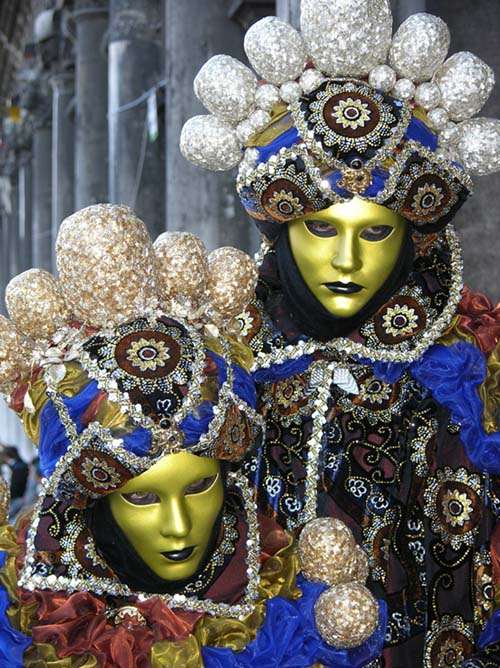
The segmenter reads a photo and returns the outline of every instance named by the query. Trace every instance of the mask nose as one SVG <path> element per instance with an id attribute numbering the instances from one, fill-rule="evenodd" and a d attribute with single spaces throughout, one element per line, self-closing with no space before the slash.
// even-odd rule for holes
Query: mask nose
<path id="1" fill-rule="evenodd" d="M 344 273 L 350 273 L 359 270 L 362 266 L 359 245 L 355 236 L 351 234 L 340 233 L 337 238 L 336 250 L 335 251 L 331 263 L 334 268 Z"/>
<path id="2" fill-rule="evenodd" d="M 184 495 L 179 496 L 172 496 L 167 499 L 162 500 L 160 509 L 161 517 L 161 527 L 160 532 L 163 537 L 171 537 L 182 538 L 188 535 L 191 529 L 191 521 Z"/>

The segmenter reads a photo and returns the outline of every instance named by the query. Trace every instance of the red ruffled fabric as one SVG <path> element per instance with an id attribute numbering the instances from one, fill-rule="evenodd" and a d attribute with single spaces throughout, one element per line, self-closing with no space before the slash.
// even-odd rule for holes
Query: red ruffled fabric
<path id="1" fill-rule="evenodd" d="M 468 288 L 464 288 L 462 292 L 462 299 L 458 305 L 457 312 L 461 317 L 457 326 L 463 332 L 474 336 L 481 351 L 487 355 L 493 350 L 500 340 L 500 303 L 495 308 L 489 298 L 482 294 L 473 291 Z"/>
<path id="2" fill-rule="evenodd" d="M 80 592 L 69 595 L 63 593 L 39 590 L 32 592 L 20 590 L 20 598 L 23 605 L 37 604 L 39 608 L 37 614 L 37 623 L 32 627 L 33 642 L 51 644 L 60 658 L 90 653 L 95 656 L 102 668 L 148 668 L 150 664 L 150 654 L 152 645 L 161 640 L 177 641 L 186 639 L 192 631 L 201 614 L 178 610 L 174 612 L 160 599 L 151 599 L 143 602 L 135 601 L 126 603 L 135 606 L 146 620 L 146 626 L 131 623 L 115 625 L 105 616 L 105 602 L 88 592 Z"/>

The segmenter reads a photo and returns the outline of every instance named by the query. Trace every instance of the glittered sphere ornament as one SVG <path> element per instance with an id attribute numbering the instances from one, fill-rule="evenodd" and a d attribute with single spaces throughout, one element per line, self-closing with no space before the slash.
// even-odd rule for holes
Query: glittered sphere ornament
<path id="1" fill-rule="evenodd" d="M 8 394 L 13 390 L 17 380 L 24 374 L 28 372 L 30 365 L 29 359 L 26 355 L 28 348 L 22 336 L 12 322 L 4 316 L 0 315 L 0 392 Z"/>
<path id="2" fill-rule="evenodd" d="M 214 56 L 201 70 L 195 81 L 195 91 L 212 115 L 187 120 L 181 135 L 181 152 L 193 163 L 212 170 L 228 170 L 239 164 L 236 188 L 245 209 L 272 244 L 278 232 L 270 228 L 357 197 L 390 208 L 405 217 L 420 234 L 439 232 L 451 221 L 472 190 L 471 176 L 498 171 L 497 147 L 500 140 L 500 128 L 487 119 L 475 118 L 491 93 L 494 81 L 492 69 L 475 55 L 465 51 L 448 56 L 451 35 L 443 19 L 424 12 L 409 17 L 392 36 L 392 18 L 389 0 L 301 0 L 300 32 L 277 17 L 266 17 L 252 26 L 245 37 L 245 51 L 260 80 L 245 66 L 226 55 Z M 447 139 L 457 123 L 461 124 L 460 140 L 451 147 Z"/>
<path id="3" fill-rule="evenodd" d="M 322 582 L 333 585 L 362 579 L 366 566 L 363 558 L 357 550 L 357 546 L 351 531 L 344 523 L 335 518 L 323 517 L 311 521 L 306 524 L 300 535 L 298 546 L 298 554 L 300 566 L 305 578 L 311 581 Z"/>
<path id="4" fill-rule="evenodd" d="M 162 234 L 156 239 L 153 245 L 154 251 L 157 258 L 158 288 L 162 304 L 167 306 L 174 296 L 182 295 L 192 299 L 194 303 L 198 303 L 203 296 L 206 286 L 208 271 L 208 256 L 205 246 L 199 237 L 191 233 L 171 231 Z"/>
<path id="5" fill-rule="evenodd" d="M 22 333 L 33 338 L 49 338 L 58 328 L 61 324 L 69 319 L 71 314 L 62 296 L 58 282 L 48 271 L 37 269 L 30 269 L 13 278 L 6 287 L 5 300 L 10 318 Z"/>
<path id="6" fill-rule="evenodd" d="M 374 631 L 377 625 L 378 617 L 378 608 L 377 603 L 370 591 L 364 586 L 358 583 L 342 584 L 332 587 L 321 594 L 314 607 L 316 625 L 320 633 L 327 643 L 340 648 L 354 647 L 365 641 Z"/>
<path id="7" fill-rule="evenodd" d="M 386 61 L 392 35 L 392 17 L 388 0 L 339 0 L 335 3 L 328 0 L 302 0 L 300 21 L 301 29 L 308 52 L 316 68 L 333 77 L 361 77 L 367 75 L 371 69 Z"/>
<path id="8" fill-rule="evenodd" d="M 255 263 L 243 252 L 231 247 L 223 247 L 211 252 L 208 258 L 209 271 L 208 286 L 208 293 L 214 307 L 221 312 L 234 316 L 241 312 L 241 304 L 250 302 L 257 279 L 257 271 Z"/>
<path id="9" fill-rule="evenodd" d="M 136 313 L 144 313 L 156 307 L 156 267 L 152 243 L 144 223 L 138 219 L 129 207 L 106 204 L 99 204 L 84 209 L 67 218 L 60 226 L 56 247 L 56 257 L 62 293 L 66 302 L 77 320 L 94 327 L 102 327 L 131 319 Z"/>

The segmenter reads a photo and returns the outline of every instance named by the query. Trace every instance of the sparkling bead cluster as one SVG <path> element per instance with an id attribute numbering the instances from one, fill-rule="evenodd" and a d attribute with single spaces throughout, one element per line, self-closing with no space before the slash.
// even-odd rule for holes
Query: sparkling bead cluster
<path id="1" fill-rule="evenodd" d="M 276 17 L 267 17 L 252 25 L 245 36 L 244 47 L 251 66 L 264 81 L 259 84 L 254 72 L 230 56 L 214 56 L 201 69 L 195 80 L 195 94 L 210 112 L 211 116 L 198 116 L 187 121 L 181 134 L 181 149 L 186 158 L 203 167 L 214 170 L 230 169 L 242 161 L 242 149 L 253 136 L 272 122 L 273 114 L 318 87 L 325 78 L 367 78 L 371 86 L 406 102 L 414 102 L 426 112 L 429 125 L 441 136 L 442 153 L 452 160 L 459 159 L 470 173 L 483 174 L 500 170 L 500 159 L 497 147 L 500 140 L 500 128 L 479 118 L 463 124 L 481 109 L 490 95 L 494 82 L 493 70 L 473 53 L 459 52 L 446 59 L 450 43 L 449 29 L 443 20 L 431 14 L 419 13 L 409 17 L 392 36 L 392 17 L 387 0 L 301 0 L 300 32 Z M 460 141 L 451 146 L 447 140 L 451 129 L 460 129 Z"/>
<path id="2" fill-rule="evenodd" d="M 14 388 L 17 380 L 25 374 L 29 369 L 28 349 L 23 338 L 13 322 L 1 315 L 0 316 L 0 392 L 7 394 L 11 392 Z"/>
<path id="3" fill-rule="evenodd" d="M 228 247 L 215 250 L 209 255 L 202 241 L 194 235 L 186 232 L 166 232 L 153 243 L 143 222 L 126 206 L 99 204 L 80 210 L 62 222 L 56 245 L 56 255 L 60 281 L 44 270 L 31 269 L 12 279 L 6 290 L 6 302 L 10 320 L 0 316 L 0 392 L 10 393 L 19 377 L 28 373 L 32 361 L 57 371 L 64 362 L 79 356 L 79 348 L 73 346 L 71 331 L 83 341 L 89 331 L 112 331 L 116 326 L 142 316 L 153 318 L 166 313 L 214 336 L 218 336 L 220 331 L 233 332 L 233 318 L 249 302 L 257 281 L 256 263 L 240 250 Z"/>
<path id="4" fill-rule="evenodd" d="M 363 643 L 376 629 L 378 618 L 378 604 L 364 584 L 368 575 L 368 558 L 361 547 L 356 545 L 353 534 L 345 524 L 336 518 L 322 517 L 311 521 L 305 526 L 300 535 L 298 549 L 299 563 L 304 577 L 310 581 L 327 583 L 330 587 L 320 595 L 315 605 L 315 621 L 319 632 L 326 642 L 338 648 L 353 647 Z"/>

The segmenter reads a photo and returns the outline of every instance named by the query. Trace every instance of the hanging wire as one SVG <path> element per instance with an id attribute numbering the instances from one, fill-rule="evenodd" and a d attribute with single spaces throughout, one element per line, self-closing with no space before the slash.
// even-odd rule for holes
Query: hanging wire
<path id="1" fill-rule="evenodd" d="M 134 210 L 138 196 L 144 168 L 147 148 L 148 128 L 148 114 L 146 109 L 146 112 L 144 126 L 141 143 L 139 158 L 137 166 L 135 179 L 130 206 Z"/>
<path id="2" fill-rule="evenodd" d="M 138 97 L 133 100 L 110 111 L 111 114 L 121 113 L 128 110 L 140 105 L 144 102 L 153 94 L 158 90 L 165 87 L 168 79 L 162 79 L 149 89 Z"/>

